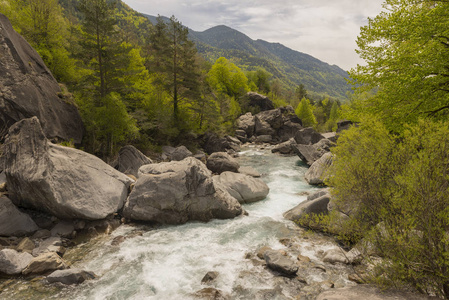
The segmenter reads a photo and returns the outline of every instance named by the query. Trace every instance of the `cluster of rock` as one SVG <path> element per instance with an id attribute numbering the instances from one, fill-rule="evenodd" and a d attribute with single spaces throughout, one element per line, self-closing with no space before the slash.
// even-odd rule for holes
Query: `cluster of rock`
<path id="1" fill-rule="evenodd" d="M 289 106 L 261 112 L 255 115 L 249 112 L 239 117 L 237 124 L 236 137 L 242 142 L 250 142 L 271 143 L 275 144 L 287 141 L 294 136 L 297 131 L 302 128 L 302 122 L 296 115 L 293 108 L 290 106 Z"/>
<path id="2" fill-rule="evenodd" d="M 262 180 L 246 174 L 261 175 L 253 170 L 243 168 L 241 174 L 238 162 L 225 152 L 214 153 L 207 161 L 207 165 L 196 158 L 184 147 L 168 149 L 170 162 L 154 163 L 133 146 L 127 146 L 120 150 L 115 169 L 94 156 L 79 150 L 54 144 L 47 139 L 37 117 L 17 121 L 10 129 L 3 145 L 1 183 L 6 186 L 7 196 L 0 197 L 0 236 L 13 237 L 27 235 L 39 235 L 25 241 L 31 253 L 17 252 L 23 246 L 6 244 L 0 255 L 0 273 L 11 275 L 28 275 L 66 269 L 67 265 L 60 257 L 61 240 L 55 240 L 50 235 L 70 238 L 82 231 L 89 233 L 100 227 L 103 219 L 109 219 L 113 224 L 104 226 L 106 232 L 120 224 L 119 215 L 130 221 L 143 221 L 153 223 L 181 224 L 191 220 L 208 221 L 214 218 L 225 219 L 242 215 L 243 211 L 241 204 L 263 200 L 270 190 Z M 48 280 L 52 282 L 58 278 L 70 278 L 77 282 L 92 276 L 83 271 L 76 272 L 59 272 L 50 276 Z M 60 221 L 55 227 L 52 220 L 76 220 L 72 221 Z M 50 246 L 56 251 L 38 250 Z M 37 210 L 48 216 L 46 222 Z M 60 279 L 61 283 L 70 280 Z M 42 268 L 41 260 L 46 262 Z"/>

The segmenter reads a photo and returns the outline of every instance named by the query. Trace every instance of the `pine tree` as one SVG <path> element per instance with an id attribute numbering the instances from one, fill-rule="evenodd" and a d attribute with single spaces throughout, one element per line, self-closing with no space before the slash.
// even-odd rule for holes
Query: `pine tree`
<path id="1" fill-rule="evenodd" d="M 198 65 L 196 61 L 196 56 L 197 52 L 194 43 L 188 39 L 188 29 L 181 24 L 173 15 L 167 23 L 159 16 L 150 37 L 152 58 L 148 66 L 151 72 L 156 74 L 155 79 L 155 83 L 159 85 L 171 95 L 173 106 L 173 118 L 175 127 L 179 127 L 179 122 L 180 114 L 179 110 L 182 103 L 188 103 L 195 100 L 195 98 L 200 97 L 199 80 L 200 74 Z"/>

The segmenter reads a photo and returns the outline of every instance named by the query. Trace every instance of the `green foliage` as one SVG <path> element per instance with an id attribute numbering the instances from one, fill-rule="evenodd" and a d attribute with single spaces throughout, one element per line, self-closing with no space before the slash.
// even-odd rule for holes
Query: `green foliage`
<path id="1" fill-rule="evenodd" d="M 332 105 L 331 110 L 329 116 L 329 118 L 325 124 L 325 129 L 328 131 L 336 131 L 337 127 L 337 121 L 339 120 L 340 116 L 340 109 L 337 101 L 334 101 Z"/>
<path id="2" fill-rule="evenodd" d="M 213 90 L 220 94 L 224 94 L 230 97 L 239 97 L 243 95 L 249 90 L 247 84 L 248 80 L 244 73 L 234 64 L 230 62 L 224 57 L 220 57 L 211 68 L 208 74 L 208 81 L 211 86 Z"/>
<path id="3" fill-rule="evenodd" d="M 329 183 L 333 188 L 336 207 L 348 216 L 346 223 L 346 234 L 355 240 L 365 237 L 384 259 L 382 263 L 376 265 L 381 283 L 409 283 L 421 292 L 435 294 L 448 299 L 449 285 L 449 237 L 447 232 L 449 225 L 449 123 L 436 122 L 427 120 L 418 120 L 416 125 L 407 125 L 401 136 L 392 135 L 380 121 L 364 119 L 360 127 L 350 129 L 341 135 L 338 145 L 333 150 L 336 156 L 332 169 L 332 176 Z"/>
<path id="4" fill-rule="evenodd" d="M 313 105 L 311 105 L 309 100 L 303 97 L 301 101 L 298 105 L 295 110 L 296 115 L 301 119 L 304 127 L 312 127 L 316 125 L 317 123 L 315 117 L 313 113 Z"/>
<path id="5" fill-rule="evenodd" d="M 362 93 L 373 90 L 377 91 L 375 97 L 356 103 L 360 110 L 383 118 L 389 129 L 400 131 L 404 123 L 415 122 L 420 118 L 427 116 L 438 119 L 447 119 L 449 104 L 449 40 L 449 2 L 441 1 L 387 0 L 384 5 L 386 10 L 373 19 L 369 19 L 369 25 L 362 27 L 357 43 L 359 48 L 358 53 L 366 61 L 366 65 L 360 65 L 350 72 L 355 84 L 360 85 L 356 93 Z"/>
<path id="6" fill-rule="evenodd" d="M 273 75 L 261 67 L 260 67 L 255 70 L 256 71 L 251 71 L 247 72 L 246 76 L 247 76 L 249 82 L 248 85 L 253 87 L 252 91 L 268 94 L 271 90 L 270 84 L 269 80 Z"/>

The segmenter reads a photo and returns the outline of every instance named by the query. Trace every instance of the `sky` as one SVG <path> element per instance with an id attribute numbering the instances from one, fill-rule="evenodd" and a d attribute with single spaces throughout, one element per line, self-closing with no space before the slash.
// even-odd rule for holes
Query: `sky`
<path id="1" fill-rule="evenodd" d="M 337 65 L 345 70 L 348 70 L 363 62 L 354 51 L 357 47 L 356 40 L 362 26 L 367 24 L 367 18 L 376 16 L 382 9 L 383 0 L 223 0 L 219 1 L 207 0 L 191 0 L 187 1 L 173 0 L 154 1 L 142 0 L 122 0 L 138 12 L 156 16 L 159 14 L 168 17 L 173 15 L 184 25 L 196 31 L 202 31 L 218 25 L 226 25 L 245 34 L 254 40 L 261 39 L 269 42 L 280 43 L 294 50 L 306 53 L 332 65 Z"/>

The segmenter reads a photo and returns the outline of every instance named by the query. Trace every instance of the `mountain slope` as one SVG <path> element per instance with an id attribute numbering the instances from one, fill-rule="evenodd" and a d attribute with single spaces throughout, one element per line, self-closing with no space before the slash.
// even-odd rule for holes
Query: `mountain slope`
<path id="1" fill-rule="evenodd" d="M 285 88 L 293 90 L 300 84 L 304 84 L 309 93 L 315 96 L 330 96 L 343 100 L 347 98 L 347 92 L 351 91 L 351 87 L 347 84 L 346 79 L 348 76 L 347 72 L 335 65 L 330 65 L 315 58 L 307 54 L 296 51 L 278 43 L 270 43 L 263 40 L 254 40 L 240 32 L 224 25 L 220 25 L 201 32 L 194 31 L 189 29 L 190 39 L 196 43 L 199 54 L 209 61 L 213 62 L 220 57 L 225 57 L 230 60 L 241 68 L 248 71 L 255 70 L 259 67 L 263 67 L 273 75 L 273 79 L 279 79 Z M 157 17 L 143 14 L 154 24 L 157 22 Z M 163 17 L 166 22 L 170 20 L 167 18 Z"/>
<path id="2" fill-rule="evenodd" d="M 327 95 L 342 99 L 346 99 L 346 93 L 351 90 L 345 79 L 348 77 L 347 72 L 336 66 L 325 63 L 309 55 L 293 50 L 278 43 L 271 43 L 261 40 L 253 40 L 242 33 L 226 26 L 220 25 L 202 32 L 190 31 L 190 37 L 197 43 L 198 51 L 208 59 L 213 61 L 221 56 L 228 58 L 241 67 L 248 70 L 253 70 L 260 66 L 272 73 L 274 78 L 278 78 L 286 87 L 293 88 L 302 83 L 310 91 L 322 95 Z"/>

